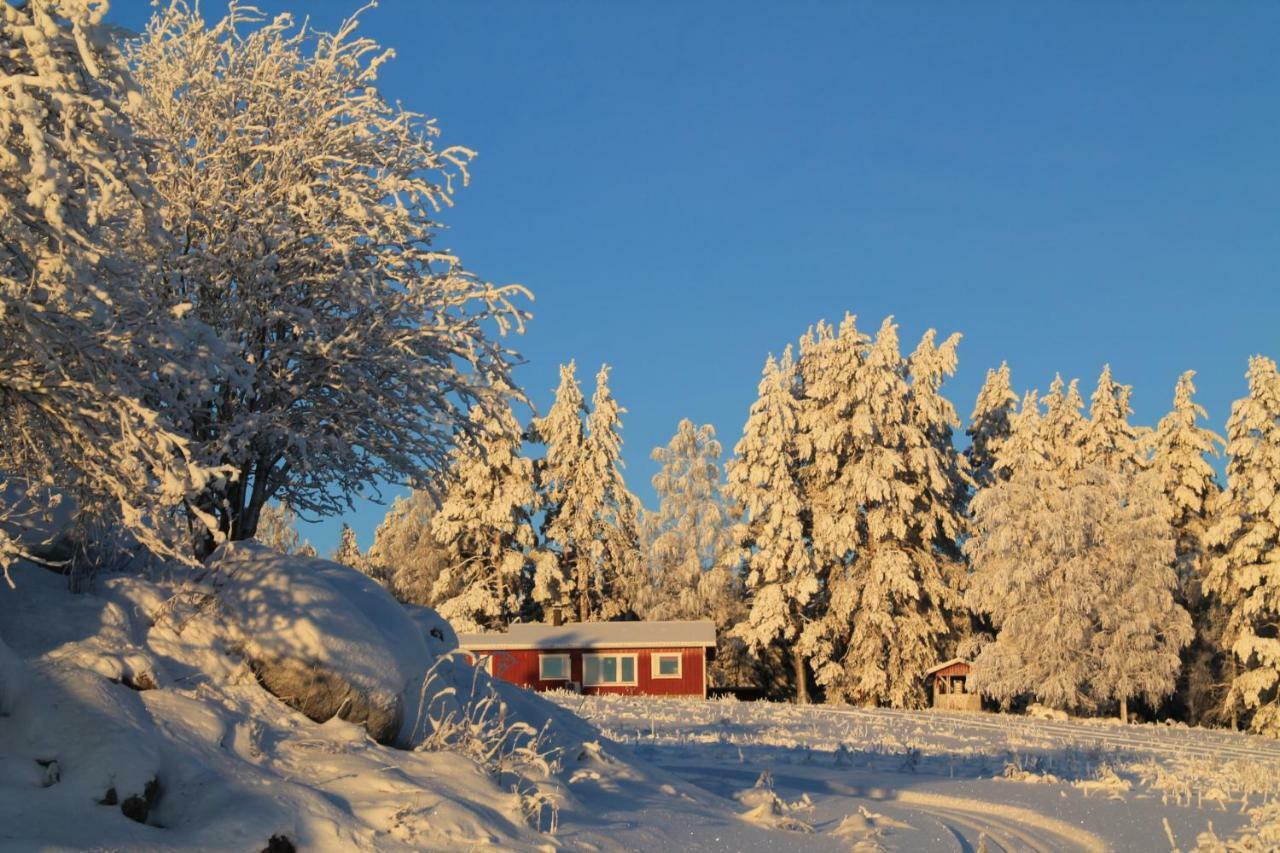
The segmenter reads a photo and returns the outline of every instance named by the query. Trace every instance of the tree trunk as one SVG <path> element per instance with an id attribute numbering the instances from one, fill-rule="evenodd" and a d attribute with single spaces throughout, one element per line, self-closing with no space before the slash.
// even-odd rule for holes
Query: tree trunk
<path id="1" fill-rule="evenodd" d="M 1129 720 L 1128 713 L 1127 697 L 1122 697 L 1120 700 L 1120 718 L 1122 722 L 1127 724 Z"/>
<path id="2" fill-rule="evenodd" d="M 796 703 L 801 704 L 809 704 L 810 700 L 807 682 L 807 658 L 797 649 L 793 649 L 793 657 L 796 686 Z"/>

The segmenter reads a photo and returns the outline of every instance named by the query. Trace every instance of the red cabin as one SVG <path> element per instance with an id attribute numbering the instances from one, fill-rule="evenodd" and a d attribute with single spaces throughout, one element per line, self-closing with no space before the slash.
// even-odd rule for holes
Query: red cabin
<path id="1" fill-rule="evenodd" d="M 507 632 L 459 634 L 459 647 L 497 678 L 537 690 L 566 689 L 591 694 L 664 695 L 707 696 L 707 662 L 713 660 L 716 645 L 715 626 L 711 621 L 678 621 L 632 622 L 571 623 L 558 625 L 535 623 L 512 625 Z"/>

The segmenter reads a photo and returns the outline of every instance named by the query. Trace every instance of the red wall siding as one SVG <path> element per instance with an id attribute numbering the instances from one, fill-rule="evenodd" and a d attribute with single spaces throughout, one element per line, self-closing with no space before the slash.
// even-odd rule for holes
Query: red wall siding
<path id="1" fill-rule="evenodd" d="M 705 650 L 700 647 L 675 649 L 607 649 L 475 650 L 480 655 L 493 655 L 492 673 L 495 677 L 540 691 L 566 687 L 565 681 L 544 681 L 539 679 L 539 655 L 545 653 L 566 653 L 570 655 L 572 681 L 583 684 L 583 654 L 636 654 L 636 686 L 582 686 L 582 693 L 591 694 L 669 695 L 704 695 L 703 658 Z M 678 653 L 682 655 L 681 677 L 677 678 L 653 678 L 652 655 Z"/>

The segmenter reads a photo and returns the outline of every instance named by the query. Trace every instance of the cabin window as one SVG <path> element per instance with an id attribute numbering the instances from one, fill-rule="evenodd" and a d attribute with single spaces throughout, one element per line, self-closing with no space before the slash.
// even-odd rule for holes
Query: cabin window
<path id="1" fill-rule="evenodd" d="M 636 685 L 636 654 L 588 654 L 583 656 L 584 670 L 583 684 L 594 686 L 617 685 L 627 686 Z"/>
<path id="2" fill-rule="evenodd" d="M 539 654 L 539 680 L 568 680 L 570 676 L 570 658 L 568 654 Z"/>
<path id="3" fill-rule="evenodd" d="M 682 674 L 682 655 L 678 653 L 654 653 L 652 657 L 652 677 L 657 678 L 679 678 Z"/>

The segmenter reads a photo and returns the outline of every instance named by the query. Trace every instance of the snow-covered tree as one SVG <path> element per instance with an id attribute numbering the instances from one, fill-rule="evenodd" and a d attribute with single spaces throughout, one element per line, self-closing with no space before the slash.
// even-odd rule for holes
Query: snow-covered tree
<path id="1" fill-rule="evenodd" d="M 339 542 L 330 558 L 332 561 L 367 573 L 367 563 L 358 543 L 358 538 L 353 528 L 344 522 L 341 528 Z"/>
<path id="2" fill-rule="evenodd" d="M 290 506 L 283 503 L 273 502 L 264 506 L 260 518 L 260 522 L 254 538 L 259 542 L 283 554 L 297 553 L 301 546 L 301 538 L 295 526 L 296 515 Z"/>
<path id="3" fill-rule="evenodd" d="M 375 532 L 375 536 L 366 558 L 377 574 L 389 578 L 389 588 L 399 600 L 413 604 L 433 607 L 438 603 L 434 597 L 436 582 L 446 564 L 446 550 L 433 538 L 431 521 L 437 509 L 435 501 L 430 492 L 415 490 L 406 498 L 396 498 L 384 519 Z"/>
<path id="4" fill-rule="evenodd" d="M 1034 393 L 1028 394 L 996 459 L 995 470 L 1004 477 L 978 492 L 972 500 L 972 534 L 965 546 L 973 568 L 966 600 L 973 610 L 987 615 L 998 632 L 994 641 L 984 646 L 974 662 L 973 687 L 1005 703 L 1025 694 L 1058 708 L 1093 709 L 1110 699 L 1118 702 L 1123 712 L 1130 697 L 1155 703 L 1171 692 L 1180 666 L 1179 652 L 1191 639 L 1190 618 L 1174 599 L 1173 540 L 1163 499 L 1154 476 L 1130 470 L 1128 474 L 1097 461 L 1087 462 L 1083 449 L 1086 431 L 1077 394 L 1056 377 L 1042 416 Z"/>
<path id="5" fill-rule="evenodd" d="M 1089 418 L 1081 436 L 1082 460 L 1084 465 L 1097 465 L 1121 474 L 1132 474 L 1145 467 L 1144 431 L 1129 425 L 1131 386 L 1121 386 L 1113 380 L 1110 365 L 1105 365 L 1091 399 Z"/>
<path id="6" fill-rule="evenodd" d="M 652 599 L 644 606 L 635 608 L 648 620 L 711 619 L 716 623 L 719 643 L 711 674 L 714 682 L 726 683 L 729 677 L 724 668 L 740 669 L 742 641 L 730 633 L 746 613 L 739 574 L 740 552 L 735 542 L 734 523 L 722 490 L 721 446 L 711 425 L 695 426 L 691 420 L 682 419 L 668 446 L 654 449 L 651 457 L 661 465 L 652 482 L 659 501 L 658 510 L 645 514 L 642 530 L 646 575 L 652 579 Z"/>
<path id="7" fill-rule="evenodd" d="M 568 608 L 571 604 L 573 581 L 571 574 L 578 554 L 572 535 L 579 526 L 577 519 L 580 514 L 578 478 L 585 451 L 586 435 L 583 420 L 586 413 L 585 399 L 576 377 L 576 363 L 572 361 L 560 367 L 560 379 L 552 405 L 545 416 L 533 423 L 533 433 L 546 449 L 545 456 L 537 470 L 543 515 L 542 538 L 549 547 L 541 552 L 537 561 L 533 594 L 536 601 L 547 611 L 553 608 Z"/>
<path id="8" fill-rule="evenodd" d="M 571 608 L 580 621 L 611 618 L 628 612 L 631 603 L 618 599 L 619 578 L 639 571 L 638 503 L 625 486 L 621 468 L 620 408 L 608 386 L 609 366 L 601 367 L 584 431 L 582 416 L 586 406 L 571 363 L 561 368 L 561 381 L 548 414 L 534 425 L 537 436 L 548 448 L 541 472 L 544 508 L 544 551 L 539 557 L 535 575 L 534 597 L 545 609 L 557 606 Z"/>
<path id="9" fill-rule="evenodd" d="M 836 477 L 846 511 L 855 517 L 849 528 L 857 533 L 853 556 L 830 564 L 825 612 L 806 627 L 800 644 L 812 656 L 816 679 L 832 700 L 908 707 L 921 706 L 926 699 L 920 674 L 937 661 L 948 631 L 946 608 L 953 600 L 947 554 L 939 548 L 938 536 L 960 528 L 961 519 L 942 496 L 953 480 L 937 456 L 930 430 L 938 426 L 920 417 L 930 407 L 913 396 L 909 364 L 900 354 L 896 325 L 888 318 L 854 373 L 851 395 L 856 442 Z M 935 353 L 921 357 L 940 366 L 950 360 Z M 815 521 L 815 551 L 820 553 Z M 827 434 L 841 434 L 839 426 Z M 954 337 L 946 346 L 954 349 Z"/>
<path id="10" fill-rule="evenodd" d="M 431 537 L 445 549 L 445 569 L 437 579 L 434 597 L 438 611 L 460 629 L 502 629 L 518 618 L 529 614 L 531 606 L 532 573 L 531 554 L 537 542 L 530 515 L 536 502 L 532 461 L 520 454 L 524 434 L 509 405 L 497 417 L 478 409 L 473 412 L 473 435 L 463 438 L 457 450 L 441 505 L 432 520 Z"/>
<path id="11" fill-rule="evenodd" d="M 1216 599 L 1203 593 L 1202 584 L 1208 569 L 1207 534 L 1221 490 L 1209 458 L 1217 456 L 1221 437 L 1198 423 L 1208 415 L 1194 400 L 1193 370 L 1180 376 L 1175 390 L 1173 410 L 1163 418 L 1150 438 L 1152 475 L 1156 478 L 1168 504 L 1175 541 L 1176 569 L 1179 580 L 1179 602 L 1192 614 L 1196 637 L 1185 653 L 1179 693 L 1190 722 L 1198 722 L 1215 713 L 1220 702 L 1221 609 Z"/>
<path id="12" fill-rule="evenodd" d="M 797 642 L 822 585 L 805 533 L 805 505 L 799 467 L 800 404 L 796 397 L 796 369 L 788 346 L 779 364 L 771 355 L 765 365 L 756 402 L 752 405 L 743 435 L 728 466 L 726 493 L 745 516 L 743 542 L 748 552 L 745 585 L 749 607 L 746 618 L 735 631 L 759 657 L 765 657 L 773 647 L 787 651 L 792 659 L 796 701 L 808 702 L 808 663 Z"/>
<path id="13" fill-rule="evenodd" d="M 1226 616 L 1224 644 L 1234 656 L 1232 681 L 1227 697 L 1228 711 L 1234 718 L 1237 707 L 1244 710 L 1252 730 L 1280 738 L 1280 497 L 1280 379 L 1275 360 L 1258 355 L 1250 359 L 1248 372 L 1249 394 L 1235 403 L 1227 425 L 1227 484 L 1207 540 L 1215 550 L 1204 586 L 1221 600 Z"/>
<path id="14" fill-rule="evenodd" d="M 160 307 L 188 313 L 213 329 L 226 352 L 205 382 L 185 388 L 167 409 L 203 459 L 235 469 L 236 480 L 208 485 L 196 507 L 217 517 L 220 531 L 234 539 L 252 537 L 266 501 L 279 498 L 306 513 L 331 516 L 350 508 L 350 496 L 382 482 L 415 482 L 446 467 L 455 432 L 468 430 L 467 408 L 501 403 L 512 356 L 489 333 L 522 326 L 525 314 L 509 301 L 524 293 L 519 287 L 497 287 L 464 270 L 458 258 L 435 247 L 437 211 L 451 204 L 458 183 L 466 184 L 472 152 L 459 146 L 437 148 L 435 123 L 386 100 L 377 88 L 379 69 L 391 56 L 370 39 L 355 37 L 356 20 L 348 20 L 332 36 L 297 27 L 287 14 L 265 21 L 249 7 L 233 4 L 225 19 L 208 25 L 196 10 L 179 1 L 162 7 L 127 54 L 142 94 L 131 101 L 130 117 L 156 147 L 151 174 L 172 240 L 151 252 L 164 276 L 153 297 Z"/>
<path id="15" fill-rule="evenodd" d="M 978 395 L 967 432 L 972 442 L 966 453 L 973 478 L 979 488 L 989 485 L 995 477 L 994 466 L 1000 448 L 1011 432 L 1011 421 L 1016 410 L 1018 399 L 1012 388 L 1010 370 L 1007 363 L 1003 361 L 998 369 L 988 369 L 984 383 Z"/>
<path id="16" fill-rule="evenodd" d="M 138 283 L 146 275 L 122 250 L 159 234 L 143 151 L 130 129 L 122 107 L 134 94 L 124 65 L 103 22 L 108 4 L 89 0 L 32 0 L 0 4 L 0 50 L 4 72 L 0 81 L 0 259 L 0 470 L 5 480 L 23 481 L 26 492 L 48 490 L 39 502 L 49 505 L 56 493 L 73 502 L 80 517 L 107 516 L 129 529 L 134 538 L 153 551 L 181 557 L 168 509 L 222 480 L 190 463 L 187 446 L 155 408 L 142 400 L 145 385 L 154 374 L 187 376 L 186 364 L 173 353 L 199 345 L 198 329 L 154 305 Z M 25 548 L 7 532 L 0 532 L 0 572 Z M 192 522 L 201 527 L 208 518 L 197 513 Z"/>

